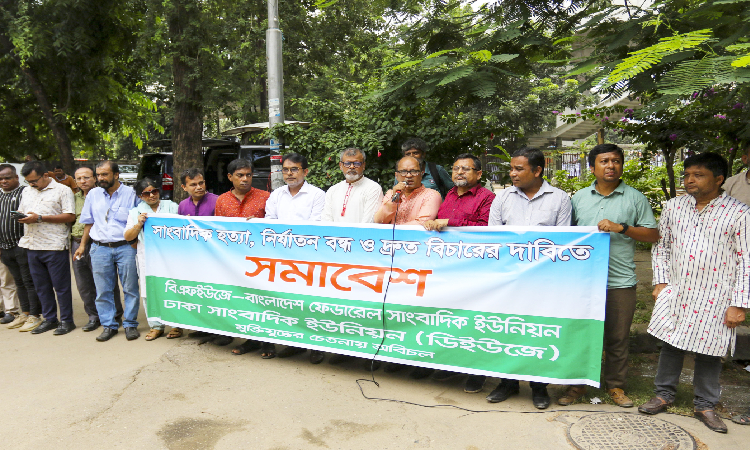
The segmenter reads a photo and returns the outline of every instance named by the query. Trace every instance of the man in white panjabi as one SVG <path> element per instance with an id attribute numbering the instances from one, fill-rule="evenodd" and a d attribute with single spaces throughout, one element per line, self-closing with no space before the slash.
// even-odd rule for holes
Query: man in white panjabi
<path id="1" fill-rule="evenodd" d="M 714 409 L 720 398 L 721 389 L 719 379 L 722 367 L 721 357 L 729 350 L 733 352 L 736 338 L 736 326 L 745 321 L 745 308 L 750 307 L 750 242 L 747 235 L 750 219 L 747 205 L 723 192 L 721 188 L 727 174 L 727 161 L 716 153 L 705 152 L 685 159 L 685 188 L 688 194 L 671 199 L 665 205 L 659 224 L 660 239 L 652 251 L 653 280 L 655 304 L 648 331 L 663 342 L 655 380 L 655 397 L 638 408 L 641 413 L 657 414 L 673 404 L 686 351 L 695 353 L 694 386 L 694 415 L 713 431 L 727 433 L 727 428 Z"/>

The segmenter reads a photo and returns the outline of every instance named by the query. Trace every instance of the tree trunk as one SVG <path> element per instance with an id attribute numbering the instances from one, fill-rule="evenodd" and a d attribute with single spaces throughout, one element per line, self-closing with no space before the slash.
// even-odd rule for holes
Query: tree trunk
<path id="1" fill-rule="evenodd" d="M 169 31 L 171 42 L 176 43 L 176 51 L 173 57 L 173 72 L 175 96 L 174 105 L 174 118 L 172 134 L 174 202 L 178 202 L 186 198 L 187 194 L 182 190 L 179 179 L 182 172 L 190 168 L 203 168 L 202 147 L 202 134 L 203 130 L 201 96 L 199 91 L 196 73 L 199 69 L 198 64 L 198 46 L 194 44 L 187 44 L 197 42 L 194 36 L 186 36 L 193 31 L 190 27 L 199 20 L 197 6 L 189 0 L 177 0 L 169 18 Z"/>
<path id="2" fill-rule="evenodd" d="M 53 133 L 57 144 L 57 148 L 61 163 L 66 173 L 73 175 L 75 171 L 75 163 L 72 154 L 72 146 L 66 128 L 66 121 L 63 115 L 55 113 L 47 95 L 36 73 L 28 64 L 24 65 L 21 60 L 15 53 L 15 49 L 12 43 L 4 33 L 0 33 L 0 43 L 5 51 L 11 56 L 18 65 L 26 80 L 48 125 Z"/>

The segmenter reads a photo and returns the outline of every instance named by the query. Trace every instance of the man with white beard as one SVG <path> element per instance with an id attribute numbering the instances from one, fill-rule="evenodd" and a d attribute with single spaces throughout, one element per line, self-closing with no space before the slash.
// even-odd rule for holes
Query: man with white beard
<path id="1" fill-rule="evenodd" d="M 282 160 L 282 172 L 286 185 L 276 189 L 270 195 L 265 206 L 266 212 L 265 219 L 277 219 L 283 221 L 320 221 L 325 201 L 325 192 L 318 188 L 308 183 L 305 179 L 309 171 L 307 157 L 296 153 L 291 153 L 284 156 Z M 301 348 L 289 346 L 277 354 L 281 357 L 287 357 L 306 351 Z M 262 357 L 267 359 L 275 356 L 275 350 L 273 344 L 264 344 L 262 351 Z M 319 364 L 324 358 L 324 352 L 312 350 L 310 357 L 311 364 Z"/>
<path id="2" fill-rule="evenodd" d="M 328 189 L 325 198 L 325 205 L 322 220 L 328 222 L 359 223 L 373 223 L 373 216 L 381 206 L 383 195 L 382 186 L 364 176 L 366 158 L 364 153 L 358 148 L 351 147 L 341 151 L 339 166 L 346 179 Z"/>

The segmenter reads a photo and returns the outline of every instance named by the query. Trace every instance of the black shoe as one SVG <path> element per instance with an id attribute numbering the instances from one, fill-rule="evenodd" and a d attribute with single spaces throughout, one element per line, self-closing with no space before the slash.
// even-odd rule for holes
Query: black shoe
<path id="1" fill-rule="evenodd" d="M 134 340 L 140 337 L 140 333 L 138 331 L 136 327 L 124 327 L 126 338 L 129 341 Z"/>
<path id="2" fill-rule="evenodd" d="M 233 338 L 228 336 L 220 335 L 216 335 L 216 337 L 211 341 L 214 345 L 221 346 L 225 346 L 230 344 L 233 342 Z"/>
<path id="3" fill-rule="evenodd" d="M 519 394 L 519 388 L 516 384 L 515 386 L 502 382 L 485 398 L 491 403 L 498 403 L 506 400 L 512 396 Z"/>
<path id="4" fill-rule="evenodd" d="M 0 313 L 0 317 L 2 317 L 2 320 L 0 320 L 0 324 L 7 324 L 12 322 L 14 321 L 16 316 L 12 313 Z"/>
<path id="5" fill-rule="evenodd" d="M 551 400 L 546 387 L 541 388 L 532 388 L 532 402 L 534 406 L 538 409 L 545 409 L 549 407 Z"/>
<path id="6" fill-rule="evenodd" d="M 93 320 L 89 320 L 89 322 L 81 328 L 84 332 L 88 332 L 93 331 L 100 327 L 100 323 L 99 319 L 95 319 Z"/>
<path id="7" fill-rule="evenodd" d="M 377 360 L 366 359 L 364 363 L 364 369 L 367 371 L 376 371 L 380 368 L 382 364 L 381 361 Z"/>
<path id="8" fill-rule="evenodd" d="M 435 370 L 430 368 L 416 367 L 409 375 L 410 378 L 416 380 L 426 378 L 430 376 Z"/>
<path id="9" fill-rule="evenodd" d="M 384 371 L 386 373 L 395 373 L 400 371 L 407 367 L 406 365 L 395 363 L 389 363 L 385 366 Z"/>
<path id="10" fill-rule="evenodd" d="M 70 332 L 76 328 L 76 326 L 73 322 L 69 322 L 61 321 L 58 326 L 53 333 L 53 335 L 62 335 L 66 334 Z"/>
<path id="11" fill-rule="evenodd" d="M 340 364 L 347 361 L 354 359 L 354 357 L 348 355 L 338 354 L 334 354 L 330 356 L 329 360 L 329 364 L 334 365 Z"/>
<path id="12" fill-rule="evenodd" d="M 118 329 L 107 328 L 105 327 L 102 332 L 96 339 L 97 341 L 102 342 L 108 341 L 110 339 L 118 333 Z"/>
<path id="13" fill-rule="evenodd" d="M 484 385 L 486 380 L 486 376 L 476 375 L 469 375 L 465 383 L 464 391 L 467 393 L 477 393 L 482 391 Z"/>
<path id="14" fill-rule="evenodd" d="M 325 353 L 321 351 L 315 350 L 311 350 L 310 355 L 310 360 L 311 364 L 319 364 L 323 361 L 325 357 Z"/>
<path id="15" fill-rule="evenodd" d="M 207 332 L 203 331 L 193 331 L 192 333 L 191 331 L 188 335 L 189 338 L 200 338 L 208 336 L 211 336 L 211 334 Z"/>
<path id="16" fill-rule="evenodd" d="M 460 373 L 444 370 L 438 370 L 433 376 L 432 378 L 437 381 L 446 381 L 450 379 L 460 375 Z"/>
<path id="17" fill-rule="evenodd" d="M 44 320 L 40 326 L 35 329 L 31 331 L 31 334 L 40 334 L 57 328 L 59 324 L 60 323 L 56 320 L 52 321 Z"/>

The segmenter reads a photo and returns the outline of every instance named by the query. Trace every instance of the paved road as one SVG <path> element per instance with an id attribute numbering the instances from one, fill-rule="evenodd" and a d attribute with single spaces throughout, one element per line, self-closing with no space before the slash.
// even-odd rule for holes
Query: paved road
<path id="1" fill-rule="evenodd" d="M 78 329 L 67 336 L 35 335 L 0 328 L 2 372 L 2 449 L 69 449 L 108 448 L 189 450 L 194 449 L 296 449 L 300 448 L 369 449 L 433 448 L 438 449 L 573 449 L 566 436 L 567 425 L 588 413 L 565 410 L 541 414 L 522 414 L 532 411 L 527 383 L 522 383 L 522 395 L 502 404 L 510 413 L 473 413 L 450 408 L 429 408 L 363 398 L 355 381 L 368 375 L 357 360 L 337 367 L 325 363 L 313 367 L 302 354 L 290 359 L 262 360 L 258 353 L 236 356 L 230 354 L 229 347 L 219 348 L 209 344 L 200 346 L 190 339 L 127 342 L 122 332 L 106 344 L 94 341 L 98 332 L 86 333 Z M 363 382 L 365 394 L 429 405 L 446 404 L 477 410 L 494 409 L 483 398 L 496 383 L 489 382 L 482 395 L 463 394 L 460 378 L 445 382 L 409 380 L 406 372 L 391 375 L 376 371 L 379 387 Z M 748 449 L 750 428 L 729 424 L 729 435 L 714 434 L 692 418 L 663 415 L 664 419 L 683 427 L 711 449 Z M 86 321 L 79 298 L 74 299 L 78 326 Z M 587 406 L 590 411 L 625 412 L 616 406 Z M 140 331 L 145 334 L 147 328 L 142 311 Z M 553 387 L 553 396 L 562 388 Z"/>

